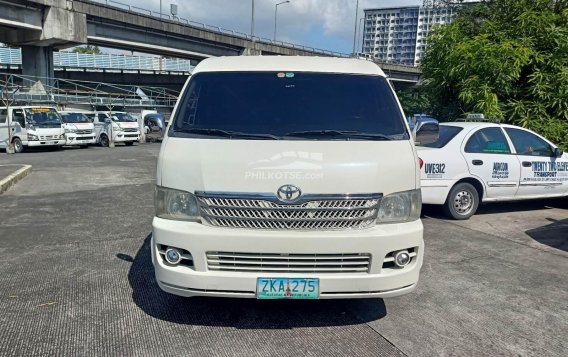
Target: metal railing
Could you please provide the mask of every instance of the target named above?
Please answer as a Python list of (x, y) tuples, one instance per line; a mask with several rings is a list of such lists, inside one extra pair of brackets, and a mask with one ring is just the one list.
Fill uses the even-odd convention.
[(80, 105), (89, 105), (93, 107), (102, 105), (112, 107), (120, 106), (127, 107), (150, 107), (155, 108), (162, 107), (173, 108), (180, 92), (160, 87), (154, 87), (119, 85), (104, 83), (29, 76), (0, 73), (0, 99), (8, 99), (14, 104), (42, 104), (65, 105), (75, 104)]
[(175, 16), (157, 12), (127, 4), (113, 0), (78, 0), (80, 1), (100, 3), (110, 7), (114, 7), (122, 10), (147, 16), (158, 17), (159, 19), (171, 21), (186, 25), (187, 26), (196, 27), (223, 34), (246, 39), (260, 43), (275, 45), (284, 47), (312, 52), (315, 54), (323, 54), (328, 56), (347, 57), (351, 57), (351, 54), (347, 54), (338, 52), (290, 43), (282, 41), (277, 41), (265, 38), (249, 35), (245, 33), (206, 24)]
[[(84, 54), (66, 51), (62, 51), (53, 53), (54, 67), (83, 68), (112, 69), (147, 70), (158, 71), (183, 72), (191, 72), (194, 66), (192, 66), (190, 60), (171, 58), (165, 58), (145, 56), (135, 56), (111, 54)], [(0, 47), (0, 64), (18, 65), (22, 65), (22, 59), (21, 50), (17, 48)]]

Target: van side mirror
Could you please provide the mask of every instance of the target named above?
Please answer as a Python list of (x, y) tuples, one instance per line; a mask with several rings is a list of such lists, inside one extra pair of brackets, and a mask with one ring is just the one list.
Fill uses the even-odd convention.
[(559, 148), (557, 148), (559, 147), (555, 148), (554, 152), (554, 156), (557, 157), (561, 157), (563, 155), (563, 151)]
[(439, 124), (437, 120), (430, 118), (424, 118), (416, 121), (413, 130), (413, 136), (416, 144), (429, 144), (437, 141), (439, 134)]
[(110, 118), (106, 118), (105, 121), (105, 123), (109, 124), (113, 122), (112, 121)]

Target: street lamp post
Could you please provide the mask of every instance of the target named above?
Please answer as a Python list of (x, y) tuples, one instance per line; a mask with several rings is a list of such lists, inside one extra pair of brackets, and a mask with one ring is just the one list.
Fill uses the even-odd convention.
[(276, 41), (277, 25), (277, 12), (278, 6), (283, 4), (290, 3), (290, 1), (288, 0), (286, 1), (285, 1), (275, 4), (275, 12), (274, 29), (274, 35), (273, 40)]
[(252, 6), (251, 23), (251, 41), (254, 42), (255, 22), (255, 18), (254, 20), (255, 12), (255, 0), (252, 0)]
[(357, 0), (356, 4), (355, 21), (354, 29), (353, 44), (353, 54), (352, 52), (353, 57), (355, 57), (356, 51), (356, 40), (357, 32), (358, 18), (358, 14), (359, 0)]

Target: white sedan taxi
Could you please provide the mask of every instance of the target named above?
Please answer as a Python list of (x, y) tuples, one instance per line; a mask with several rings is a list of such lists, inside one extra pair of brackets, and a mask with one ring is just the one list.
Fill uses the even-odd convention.
[(480, 202), (519, 200), (568, 196), (568, 155), (545, 138), (529, 130), (516, 126), (485, 121), (482, 116), (476, 116), (478, 122), (467, 119), (455, 122), (440, 124), (439, 137), (437, 141), (431, 144), (417, 146), (419, 158), (423, 204), (443, 205), (445, 213), (451, 218), (460, 220), (470, 218), (476, 211)]

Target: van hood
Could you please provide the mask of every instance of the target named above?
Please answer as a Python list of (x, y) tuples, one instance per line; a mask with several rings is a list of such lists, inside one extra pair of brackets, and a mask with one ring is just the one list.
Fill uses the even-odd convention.
[(75, 128), (79, 130), (94, 130), (94, 124), (92, 123), (64, 123), (64, 128)]
[(386, 194), (418, 188), (415, 151), (410, 141), (295, 141), (273, 140), (231, 140), (174, 138), (168, 137), (162, 145), (158, 167), (157, 185), (190, 192), (199, 191), (245, 193), (275, 193), (281, 185), (291, 184), (300, 188), (303, 194), (381, 193)]
[(138, 122), (117, 122), (118, 125), (122, 128), (138, 128)]
[(33, 128), (35, 129), (33, 130), (29, 129), (28, 128), (27, 133), (35, 135), (43, 136), (48, 135), (59, 135), (63, 134), (64, 130), (63, 130), (62, 126), (54, 127), (43, 127), (37, 126)]

